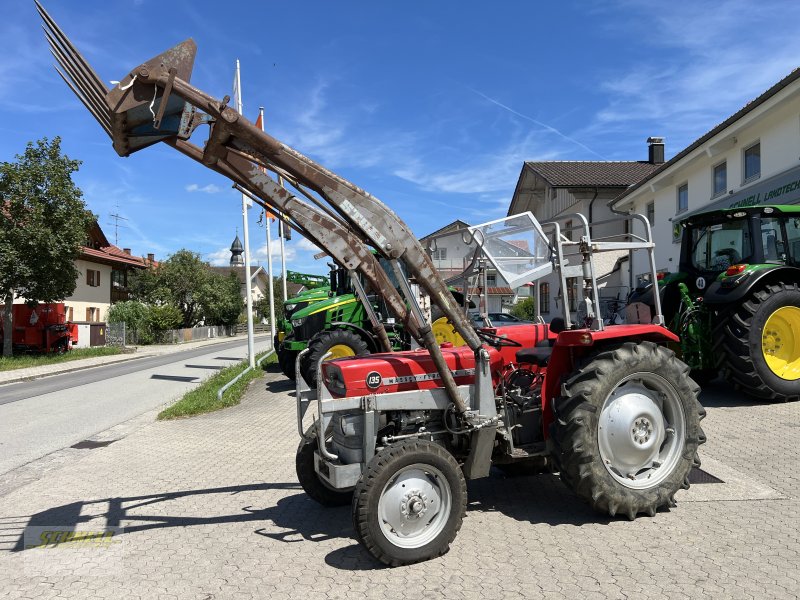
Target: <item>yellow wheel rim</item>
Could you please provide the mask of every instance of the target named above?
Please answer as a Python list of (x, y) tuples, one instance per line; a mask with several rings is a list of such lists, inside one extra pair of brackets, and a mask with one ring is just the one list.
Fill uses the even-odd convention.
[(432, 330), (438, 344), (440, 345), (447, 342), (452, 343), (454, 347), (464, 346), (466, 343), (459, 333), (455, 329), (453, 325), (448, 321), (447, 317), (441, 317), (432, 324)]
[(762, 338), (762, 349), (765, 360), (770, 370), (782, 379), (793, 381), (800, 379), (800, 307), (787, 306), (778, 309), (769, 317), (764, 327)]
[(327, 351), (332, 354), (327, 358), (330, 360), (347, 357), (355, 356), (354, 350), (349, 346), (342, 344), (338, 344), (333, 346)]

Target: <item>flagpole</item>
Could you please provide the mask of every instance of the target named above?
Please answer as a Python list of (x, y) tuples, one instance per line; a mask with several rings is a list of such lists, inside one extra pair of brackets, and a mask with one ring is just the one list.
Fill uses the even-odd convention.
[[(283, 301), (287, 302), (287, 287), (286, 272), (285, 249), (284, 241), (286, 232), (285, 227), (286, 227), (283, 221), (279, 221), (280, 250), (281, 256), (282, 279), (283, 295)], [(284, 187), (284, 183), (283, 179), (279, 174), (278, 180), (281, 187)]]
[[(254, 337), (251, 274), (251, 266), (249, 240), (248, 215), (248, 206), (251, 202), (243, 192), (242, 197), (242, 211), (244, 243), (245, 271), (246, 297), (248, 349), (248, 358), (250, 367), (255, 368)], [(235, 90), (236, 102), (236, 108), (240, 115), (243, 111), (240, 73), (240, 63), (237, 58), (236, 64)]]
[[(268, 284), (270, 309), (270, 327), (272, 344), (274, 348), (276, 335), (275, 324), (274, 295), (273, 266), (272, 261), (271, 236), (271, 223), (269, 213), (265, 210), (265, 220), (267, 244), (268, 264), (268, 276), (269, 280)], [(259, 116), (262, 131), (264, 131), (264, 107), (259, 107)]]

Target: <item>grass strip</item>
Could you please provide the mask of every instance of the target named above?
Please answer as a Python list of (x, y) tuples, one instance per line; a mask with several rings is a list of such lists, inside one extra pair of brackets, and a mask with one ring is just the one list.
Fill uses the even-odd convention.
[(122, 353), (122, 349), (117, 347), (105, 346), (106, 347), (83, 348), (73, 349), (62, 354), (22, 354), (10, 357), (0, 357), (0, 371), (4, 371), (55, 364), (73, 361), (88, 358), (114, 355)]
[[(246, 360), (226, 368), (203, 382), (199, 386), (188, 392), (174, 404), (160, 412), (157, 418), (163, 420), (185, 417), (214, 411), (239, 404), (250, 382), (263, 376), (268, 364), (276, 362), (277, 356), (273, 354), (253, 370), (247, 373), (232, 386), (225, 391), (221, 400), (216, 397), (219, 389), (247, 368), (249, 364)], [(258, 358), (267, 352), (258, 353)]]

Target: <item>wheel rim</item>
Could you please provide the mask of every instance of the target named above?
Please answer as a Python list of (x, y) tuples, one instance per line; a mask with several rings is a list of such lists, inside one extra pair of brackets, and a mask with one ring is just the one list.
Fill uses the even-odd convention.
[(440, 345), (444, 343), (452, 343), (454, 347), (457, 347), (465, 345), (465, 341), (446, 317), (441, 317), (432, 324), (432, 330), (438, 344)]
[(327, 351), (331, 354), (330, 355), (327, 360), (331, 360), (341, 358), (355, 356), (355, 352), (350, 346), (343, 344), (337, 344), (333, 346)]
[(762, 350), (767, 366), (774, 374), (783, 379), (792, 381), (800, 379), (800, 308), (792, 306), (785, 306), (772, 313), (765, 324), (762, 335)]
[(450, 514), (452, 502), (452, 496), (449, 484), (441, 471), (429, 465), (413, 464), (398, 471), (385, 486), (381, 494), (378, 505), (378, 516), (382, 533), (393, 545), (403, 548), (419, 548), (431, 542), (444, 530)]
[(598, 426), (598, 443), (603, 464), (610, 474), (625, 487), (640, 489), (653, 487), (669, 476), (675, 466), (681, 460), (685, 430), (685, 417), (679, 397), (673, 386), (665, 379), (653, 373), (637, 373), (622, 380), (606, 399), (600, 414)]

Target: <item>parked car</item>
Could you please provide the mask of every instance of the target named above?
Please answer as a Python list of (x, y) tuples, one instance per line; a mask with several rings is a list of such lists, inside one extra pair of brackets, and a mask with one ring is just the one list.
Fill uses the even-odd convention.
[[(531, 321), (523, 320), (510, 314), (498, 312), (488, 313), (488, 317), (493, 325), (501, 325), (505, 326), (510, 325), (514, 325), (531, 324)], [(474, 325), (480, 327), (484, 326), (483, 317), (479, 314), (472, 314), (471, 319)]]

